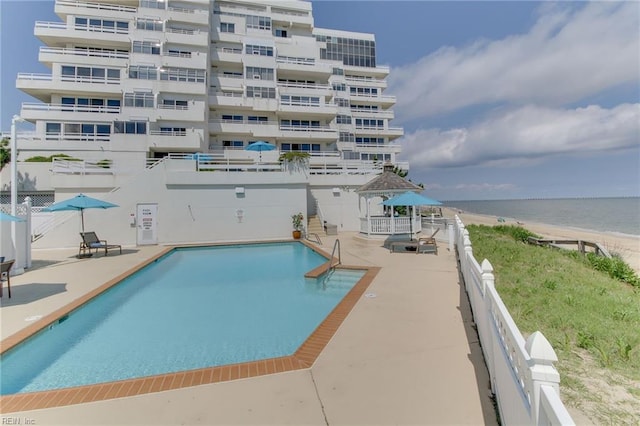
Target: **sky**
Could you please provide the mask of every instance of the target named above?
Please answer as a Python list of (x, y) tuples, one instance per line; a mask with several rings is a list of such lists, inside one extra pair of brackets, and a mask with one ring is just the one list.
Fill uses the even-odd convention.
[[(425, 195), (442, 200), (640, 196), (640, 1), (615, 2), (439, 1), (319, 1), (312, 1), (315, 27), (375, 33), (378, 64), (391, 67), (385, 94), (396, 95), (395, 118), (390, 125), (404, 127), (404, 136), (396, 141), (403, 147), (399, 160), (410, 163), (409, 179), (425, 186)], [(58, 21), (51, 1), (23, 1), (0, 0), (0, 130), (8, 132), (12, 115), (19, 112), (21, 103), (35, 100), (14, 88), (17, 72), (50, 73), (37, 59), (41, 42), (33, 35), (34, 21)]]

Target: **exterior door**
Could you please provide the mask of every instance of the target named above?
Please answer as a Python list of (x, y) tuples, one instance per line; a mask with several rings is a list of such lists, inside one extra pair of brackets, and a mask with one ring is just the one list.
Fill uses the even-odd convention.
[(153, 245), (157, 244), (157, 220), (158, 204), (137, 204), (137, 211), (136, 221), (137, 229), (137, 245)]

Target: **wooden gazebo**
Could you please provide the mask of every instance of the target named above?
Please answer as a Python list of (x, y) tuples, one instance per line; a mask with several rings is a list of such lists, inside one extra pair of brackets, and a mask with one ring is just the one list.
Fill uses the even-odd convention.
[(356, 190), (360, 198), (360, 232), (369, 235), (381, 235), (410, 234), (411, 230), (418, 232), (422, 230), (420, 218), (413, 214), (409, 216), (394, 216), (393, 209), (382, 205), (383, 201), (409, 191), (418, 193), (424, 191), (421, 187), (401, 177), (393, 171), (395, 167), (391, 164), (385, 164), (382, 173)]

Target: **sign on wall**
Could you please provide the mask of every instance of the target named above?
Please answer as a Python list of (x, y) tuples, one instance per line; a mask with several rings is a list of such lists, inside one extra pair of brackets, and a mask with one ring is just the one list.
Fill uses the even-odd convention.
[(158, 204), (137, 204), (137, 215), (136, 219), (137, 225), (137, 245), (152, 245), (157, 244), (157, 220)]

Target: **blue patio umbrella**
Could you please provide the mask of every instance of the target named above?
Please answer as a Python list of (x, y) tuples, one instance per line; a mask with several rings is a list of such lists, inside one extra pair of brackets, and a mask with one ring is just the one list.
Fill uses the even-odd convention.
[(105, 209), (114, 207), (118, 207), (118, 205), (108, 202), (87, 196), (83, 194), (79, 194), (73, 198), (56, 203), (42, 210), (47, 212), (66, 211), (80, 211), (81, 217), (82, 231), (84, 234), (84, 222), (83, 211), (86, 209)]
[(24, 221), (24, 219), (14, 216), (7, 214), (1, 211), (0, 212), (0, 221), (6, 221), (19, 222)]
[(259, 153), (259, 161), (261, 161), (261, 152), (264, 151), (271, 151), (276, 149), (276, 146), (267, 142), (263, 141), (257, 141), (248, 145), (245, 149), (245, 150), (250, 151), (258, 151)]
[[(388, 206), (411, 206), (415, 208), (415, 206), (442, 205), (442, 203), (434, 199), (427, 197), (421, 195), (412, 191), (408, 191), (397, 196), (384, 201), (382, 204)], [(410, 227), (411, 239), (413, 238), (412, 225), (412, 220), (410, 220)]]

